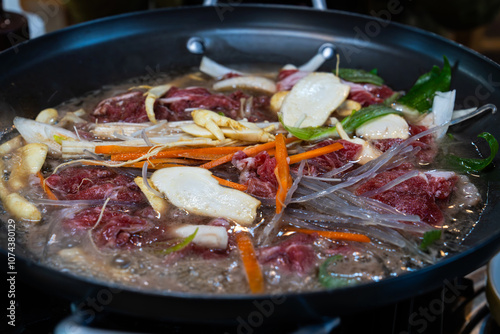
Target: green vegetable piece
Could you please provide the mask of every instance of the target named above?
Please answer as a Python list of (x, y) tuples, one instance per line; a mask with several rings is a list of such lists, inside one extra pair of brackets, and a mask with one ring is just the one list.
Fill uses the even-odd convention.
[(405, 105), (416, 110), (420, 113), (426, 113), (432, 106), (433, 99), (437, 91), (446, 92), (444, 91), (449, 91), (451, 79), (451, 68), (448, 60), (444, 55), (444, 64), (442, 70), (438, 66), (434, 66), (431, 71), (420, 76), (408, 93), (399, 99), (398, 103)]
[(303, 128), (291, 127), (287, 126), (282, 123), (285, 129), (294, 136), (302, 140), (311, 141), (315, 140), (319, 140), (334, 136), (337, 132), (336, 127), (309, 127)]
[(385, 83), (383, 79), (377, 75), (377, 70), (375, 69), (369, 72), (364, 70), (360, 69), (340, 68), (338, 74), (339, 77), (343, 79), (351, 82), (360, 83), (370, 83), (379, 86)]
[(369, 121), (382, 116), (389, 114), (401, 114), (401, 112), (389, 107), (385, 105), (379, 104), (381, 105), (371, 105), (367, 107), (362, 108), (356, 112), (354, 112), (349, 116), (343, 119), (341, 123), (344, 129), (348, 133), (352, 133), (357, 128), (363, 124)]
[(430, 245), (435, 241), (440, 239), (441, 237), (442, 231), (440, 230), (432, 230), (425, 232), (423, 236), (423, 239), (420, 245), (420, 249), (424, 251), (427, 250)]
[[(389, 114), (401, 114), (401, 112), (384, 105), (371, 105), (353, 113), (341, 121), (342, 126), (347, 133), (352, 133), (358, 127), (368, 121)], [(299, 139), (310, 141), (324, 139), (336, 135), (337, 133), (336, 127), (309, 127), (301, 128), (286, 126), (282, 121), (281, 116), (278, 117), (280, 121), (286, 130)]]
[(324, 261), (321, 265), (319, 269), (318, 278), (320, 284), (326, 288), (331, 289), (339, 288), (355, 284), (359, 281), (354, 279), (350, 279), (336, 275), (328, 270), (330, 266), (335, 266), (337, 262), (345, 258), (341, 255), (337, 255), (330, 257)]
[(194, 232), (179, 243), (178, 244), (164, 250), (160, 251), (160, 254), (165, 255), (181, 250), (190, 244), (194, 239), (198, 231), (198, 228), (196, 228), (196, 230)]
[(484, 139), (488, 142), (490, 149), (490, 157), (483, 159), (471, 159), (461, 158), (455, 155), (451, 154), (447, 156), (447, 161), (462, 171), (469, 173), (474, 172), (479, 172), (491, 164), (497, 153), (499, 149), (499, 145), (498, 142), (492, 134), (488, 132), (483, 132), (477, 136)]

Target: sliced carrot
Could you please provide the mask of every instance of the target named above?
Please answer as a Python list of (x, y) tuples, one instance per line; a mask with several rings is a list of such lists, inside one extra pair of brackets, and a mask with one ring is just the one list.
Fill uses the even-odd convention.
[[(276, 144), (276, 141), (272, 141), (264, 144), (248, 147), (244, 148), (242, 151), (249, 156), (254, 156), (260, 152), (269, 150), (274, 148)], [(210, 169), (231, 161), (235, 153), (232, 153), (220, 158), (204, 164), (200, 166), (201, 168)], [(286, 145), (287, 144), (300, 139), (294, 137), (290, 137), (285, 140)]]
[(261, 269), (257, 259), (253, 245), (250, 237), (248, 233), (244, 232), (240, 233), (237, 233), (236, 236), (237, 245), (240, 253), (240, 257), (243, 263), (249, 285), (251, 293), (262, 293), (264, 290), (264, 281)]
[(58, 199), (48, 186), (46, 185), (45, 180), (41, 172), (38, 172), (37, 175), (40, 180), (41, 185), (44, 191), (47, 195), (49, 199), (54, 200), (58, 200)]
[[(154, 156), (150, 158), (163, 158), (182, 157), (194, 159), (207, 160), (214, 160), (224, 156), (228, 154), (237, 152), (244, 149), (244, 147), (207, 147), (209, 148), (186, 149), (165, 150), (159, 152)], [(146, 153), (121, 153), (117, 154), (111, 154), (111, 161), (121, 161), (134, 160), (143, 157)]]
[(281, 134), (276, 135), (276, 156), (275, 154), (276, 161), (276, 165), (275, 172), (279, 185), (276, 196), (276, 213), (281, 213), (284, 207), (284, 203), (288, 192), (293, 182), (290, 173), (288, 161), (288, 155), (284, 136)]
[(211, 176), (218, 180), (219, 184), (225, 186), (230, 187), (234, 189), (242, 191), (246, 191), (248, 187), (246, 185), (240, 184), (223, 179), (218, 177), (214, 175)]
[[(167, 165), (172, 166), (190, 166), (194, 165), (195, 166), (200, 164), (200, 162), (196, 160), (186, 159), (175, 159), (166, 158), (162, 159), (151, 159), (147, 160), (148, 164), (148, 168), (153, 169), (161, 169), (157, 166)], [(143, 167), (145, 161), (142, 161), (138, 162), (132, 163), (125, 165), (126, 167), (141, 168)]]
[(130, 153), (146, 153), (150, 151), (153, 147), (154, 146), (143, 146), (139, 147), (135, 146), (131, 146), (111, 145), (100, 145), (95, 147), (95, 153), (100, 154), (109, 154)]
[(303, 160), (309, 159), (330, 153), (339, 150), (343, 148), (342, 144), (337, 142), (333, 144), (316, 149), (302, 153), (290, 156), (289, 159), (289, 164), (292, 164), (297, 163)]
[(370, 238), (365, 235), (361, 234), (342, 232), (327, 231), (319, 230), (313, 230), (301, 228), (289, 228), (289, 230), (306, 234), (317, 234), (323, 237), (330, 239), (350, 241), (364, 242), (366, 243), (371, 242)]

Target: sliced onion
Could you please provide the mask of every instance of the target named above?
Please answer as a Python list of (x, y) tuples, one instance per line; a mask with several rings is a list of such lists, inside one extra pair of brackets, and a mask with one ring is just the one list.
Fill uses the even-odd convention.
[(264, 92), (268, 94), (274, 94), (276, 91), (276, 84), (271, 80), (263, 77), (253, 76), (240, 76), (227, 79), (217, 82), (213, 85), (213, 89), (217, 91), (231, 90), (236, 89), (243, 89), (255, 91)]
[[(455, 90), (447, 92), (436, 92), (433, 102), (432, 109), (432, 113), (434, 117), (434, 125), (438, 126), (442, 125), (449, 124), (452, 118), (456, 92)], [(448, 129), (448, 126), (444, 126), (444, 127), (435, 133), (437, 139), (442, 138), (446, 133)]]

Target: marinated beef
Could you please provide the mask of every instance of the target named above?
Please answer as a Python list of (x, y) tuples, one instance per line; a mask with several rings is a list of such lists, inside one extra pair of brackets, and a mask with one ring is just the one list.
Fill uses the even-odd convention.
[[(345, 140), (325, 140), (314, 146), (308, 150), (312, 150), (333, 144), (337, 142), (341, 143), (344, 148), (312, 159), (308, 159), (304, 169), (304, 175), (320, 176), (334, 169), (339, 168), (351, 161), (355, 161), (362, 149), (362, 146)], [(296, 170), (296, 167), (291, 169)]]
[[(145, 107), (145, 97), (143, 92), (136, 91), (132, 91), (106, 99), (100, 102), (90, 114), (91, 121), (106, 122), (126, 122), (137, 123), (149, 121)], [(165, 107), (157, 103), (154, 106), (155, 115), (156, 119), (176, 120), (177, 116), (175, 115)]]
[[(427, 173), (422, 173), (398, 184), (387, 190), (370, 197), (396, 208), (399, 211), (407, 214), (418, 215), (422, 221), (435, 226), (439, 226), (443, 223), (444, 217), (439, 204), (448, 199), (454, 187), (457, 177), (453, 172), (442, 173), (431, 172)], [(377, 174), (376, 176), (362, 184), (355, 191), (356, 195), (361, 195), (366, 192), (376, 190), (410, 171), (407, 165), (399, 168)]]
[(70, 200), (101, 200), (109, 198), (114, 201), (139, 203), (146, 200), (140, 189), (135, 183), (132, 177), (118, 173), (108, 168), (96, 167), (70, 167), (52, 175), (46, 179), (46, 184), (56, 195), (59, 199)]
[(313, 247), (313, 243), (316, 238), (314, 235), (308, 235), (300, 233), (296, 233), (276, 246), (259, 248), (257, 251), (258, 260), (262, 264), (275, 266), (280, 270), (301, 274), (305, 274), (309, 272), (313, 269), (316, 262), (315, 252)]
[(385, 85), (378, 86), (371, 84), (360, 84), (342, 80), (343, 83), (350, 86), (350, 91), (348, 99), (353, 100), (361, 104), (362, 108), (374, 104), (380, 104), (384, 102), (384, 100), (392, 96), (394, 92), (392, 89)]
[[(109, 206), (102, 210), (102, 207), (95, 207), (84, 209), (74, 215), (74, 216), (63, 221), (63, 225), (66, 229), (70, 229), (74, 232), (91, 230), (91, 235), (96, 246), (101, 247), (130, 247), (139, 246), (142, 238), (140, 234), (150, 230), (155, 226), (149, 220), (138, 215), (123, 208)], [(99, 222), (99, 219), (102, 211), (102, 216)]]

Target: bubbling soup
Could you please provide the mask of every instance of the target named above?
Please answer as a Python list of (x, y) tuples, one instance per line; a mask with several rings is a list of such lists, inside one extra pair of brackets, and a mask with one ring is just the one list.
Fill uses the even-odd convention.
[[(204, 57), (199, 69), (177, 77), (168, 76), (107, 87), (41, 112), (35, 120), (18, 117), (13, 121), (17, 132), (1, 145), (3, 177), (0, 186), (4, 220), (15, 218), (23, 245), (43, 264), (71, 274), (144, 290), (215, 294), (280, 293), (340, 288), (400, 275), (433, 264), (441, 258), (463, 250), (462, 242), (476, 224), (484, 205), (480, 174), (496, 154), (473, 163), (464, 157), (483, 158), (456, 136), (446, 135), (448, 127), (491, 107), (454, 111), (455, 91), (450, 90), (451, 69), (447, 60), (421, 77), (407, 93), (394, 90), (375, 71), (341, 68), (328, 73), (287, 65), (277, 71), (232, 70)], [(490, 143), (497, 142), (489, 133), (480, 134)]]

